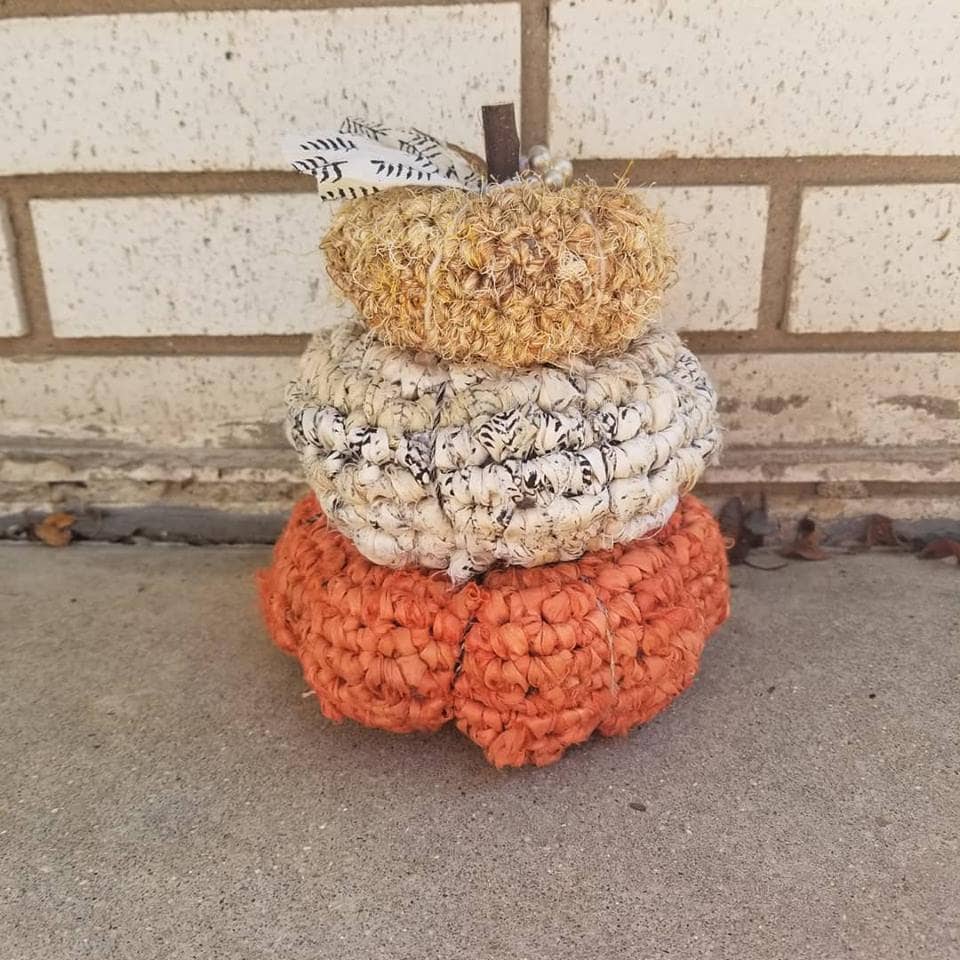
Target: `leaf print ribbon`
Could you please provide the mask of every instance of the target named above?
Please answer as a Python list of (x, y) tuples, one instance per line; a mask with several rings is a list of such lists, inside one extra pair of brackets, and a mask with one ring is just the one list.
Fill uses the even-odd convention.
[(352, 199), (395, 186), (428, 186), (451, 187), (469, 191), (480, 191), (484, 182), (482, 175), (459, 153), (441, 140), (416, 128), (392, 128), (355, 118), (346, 118), (337, 129), (320, 130), (305, 136), (289, 136), (284, 143), (284, 152), (293, 169), (317, 178), (320, 197), (324, 200)]

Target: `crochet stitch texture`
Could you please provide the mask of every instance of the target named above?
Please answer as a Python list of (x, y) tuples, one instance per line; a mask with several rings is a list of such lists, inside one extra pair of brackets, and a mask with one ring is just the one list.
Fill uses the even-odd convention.
[(494, 570), (458, 589), (444, 578), (417, 568), (394, 570), (368, 562), (346, 538), (331, 529), (312, 494), (299, 502), (276, 546), (273, 564), (259, 576), (264, 617), (277, 644), (297, 657), (325, 715), (398, 732), (435, 730), (451, 719), (498, 767), (550, 763), (594, 733), (621, 734), (653, 717), (693, 680), (706, 636), (728, 616), (727, 554), (715, 520), (697, 499), (687, 495), (668, 522), (650, 539), (586, 554), (577, 561), (534, 568)]
[(453, 190), (396, 188), (344, 203), (322, 244), (330, 276), (382, 341), (398, 346), (428, 350), (443, 358), (458, 361), (486, 360), (510, 369), (536, 363), (566, 363), (574, 356), (593, 358), (618, 352), (647, 329), (658, 313), (663, 290), (675, 279), (675, 259), (666, 238), (663, 217), (623, 187), (601, 187), (585, 181), (557, 190), (546, 188), (534, 179), (472, 195)]
[(579, 558), (585, 552), (640, 538), (662, 526), (720, 446), (715, 394), (695, 356), (670, 332), (652, 331), (630, 344), (622, 355), (595, 361), (575, 360), (565, 369), (543, 366), (511, 371), (486, 363), (455, 364), (381, 344), (356, 325), (344, 325), (318, 333), (303, 358), (299, 377), (288, 390), (287, 432), (328, 519), (371, 561), (395, 567), (411, 565), (444, 569), (459, 583), (499, 562), (526, 567)]
[(444, 177), (443, 142), (416, 129), (400, 136), (382, 127), (348, 120), (340, 132), (296, 141), (294, 165), (317, 176), (322, 196), (361, 196), (343, 204), (322, 244), (329, 275), (358, 311), (357, 320), (322, 329), (309, 344), (287, 393), (286, 429), (312, 491), (298, 503), (259, 582), (263, 613), (274, 642), (297, 658), (324, 714), (395, 732), (432, 731), (451, 721), (498, 767), (551, 763), (593, 734), (618, 735), (656, 715), (693, 680), (707, 636), (728, 616), (729, 587), (724, 539), (708, 509), (688, 493), (721, 447), (715, 392), (695, 355), (656, 322), (663, 291), (674, 279), (675, 261), (660, 212), (651, 211), (635, 192), (584, 181), (561, 187), (532, 168), (508, 182), (409, 188), (390, 181)]

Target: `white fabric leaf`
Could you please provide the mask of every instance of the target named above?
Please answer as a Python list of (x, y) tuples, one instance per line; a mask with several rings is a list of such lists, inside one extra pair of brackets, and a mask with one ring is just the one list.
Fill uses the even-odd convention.
[(403, 186), (439, 186), (479, 192), (484, 180), (463, 157), (435, 137), (415, 128), (392, 128), (355, 118), (346, 118), (337, 130), (320, 130), (307, 135), (291, 135), (284, 140), (284, 154), (295, 170), (316, 177), (321, 200), (350, 199), (390, 187)]

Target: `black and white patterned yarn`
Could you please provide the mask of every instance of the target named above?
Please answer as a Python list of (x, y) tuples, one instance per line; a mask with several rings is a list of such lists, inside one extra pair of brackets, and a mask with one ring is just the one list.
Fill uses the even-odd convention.
[(357, 118), (347, 118), (336, 128), (317, 131), (305, 136), (291, 135), (285, 139), (284, 150), (294, 170), (316, 177), (320, 199), (325, 200), (355, 199), (393, 186), (435, 186), (479, 192), (484, 185), (484, 179), (458, 150), (451, 148), (441, 140), (416, 128), (393, 128)]
[(544, 366), (511, 371), (488, 364), (450, 364), (427, 354), (386, 346), (361, 327), (350, 324), (324, 330), (314, 338), (301, 361), (300, 376), (288, 389), (287, 435), (301, 457), (308, 480), (329, 519), (372, 562), (390, 566), (416, 565), (447, 570), (458, 583), (500, 562), (528, 567), (580, 557), (584, 552), (643, 537), (663, 525), (720, 446), (715, 394), (696, 357), (672, 333), (654, 330), (632, 343), (625, 354), (591, 363), (575, 359), (566, 369)]

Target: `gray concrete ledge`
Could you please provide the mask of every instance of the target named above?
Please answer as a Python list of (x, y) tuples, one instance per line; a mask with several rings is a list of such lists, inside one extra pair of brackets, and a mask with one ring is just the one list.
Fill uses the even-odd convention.
[(903, 555), (862, 554), (775, 571), (734, 570), (734, 617), (709, 644), (699, 680), (663, 716), (624, 739), (592, 741), (548, 769), (498, 772), (455, 730), (432, 737), (402, 737), (324, 721), (291, 660), (269, 646), (255, 610), (251, 574), (269, 555), (264, 548), (77, 545), (62, 549), (0, 544), (0, 955), (3, 960), (229, 958), (284, 960), (591, 960), (595, 958), (787, 958), (960, 958), (960, 569)]

